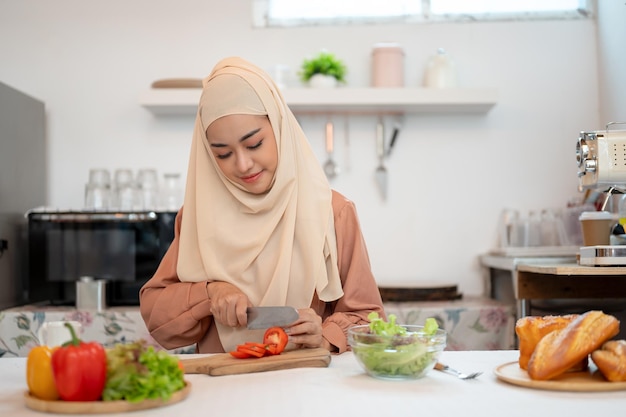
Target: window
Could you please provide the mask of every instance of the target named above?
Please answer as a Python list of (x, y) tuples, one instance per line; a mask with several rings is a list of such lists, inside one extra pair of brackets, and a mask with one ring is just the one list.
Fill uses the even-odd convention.
[(255, 26), (266, 27), (382, 23), (402, 23), (456, 21), (554, 19), (564, 19), (583, 18), (591, 16), (593, 0), (419, 0), (253, 0)]

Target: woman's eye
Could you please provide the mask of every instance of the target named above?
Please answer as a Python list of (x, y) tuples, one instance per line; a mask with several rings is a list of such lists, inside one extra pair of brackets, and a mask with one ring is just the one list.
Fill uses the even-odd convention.
[(227, 152), (229, 153), (222, 154), (218, 154), (217, 153), (216, 158), (223, 160), (223, 159), (227, 159), (232, 153), (233, 152)]
[(248, 150), (249, 149), (253, 150), (258, 148), (262, 145), (263, 141), (264, 140), (260, 140), (259, 142), (251, 146), (248, 146)]

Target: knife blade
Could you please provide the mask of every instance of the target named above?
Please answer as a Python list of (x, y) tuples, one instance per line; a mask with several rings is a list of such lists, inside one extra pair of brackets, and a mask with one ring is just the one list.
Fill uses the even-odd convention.
[(247, 329), (253, 330), (256, 329), (264, 329), (275, 326), (286, 326), (298, 319), (299, 315), (295, 308), (287, 306), (266, 306), (262, 307), (247, 307)]

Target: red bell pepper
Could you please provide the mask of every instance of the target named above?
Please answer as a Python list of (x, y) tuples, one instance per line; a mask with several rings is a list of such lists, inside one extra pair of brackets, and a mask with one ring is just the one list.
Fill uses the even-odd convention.
[(68, 323), (64, 323), (70, 332), (73, 339), (54, 351), (51, 360), (52, 368), (57, 389), (61, 399), (67, 401), (95, 401), (100, 399), (106, 382), (107, 362), (106, 352), (103, 346), (96, 342), (85, 343), (77, 337), (74, 328)]

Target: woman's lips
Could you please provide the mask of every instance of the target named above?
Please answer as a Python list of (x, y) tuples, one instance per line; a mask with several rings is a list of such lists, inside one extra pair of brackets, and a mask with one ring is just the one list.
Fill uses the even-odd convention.
[(246, 183), (252, 183), (258, 180), (258, 179), (262, 174), (263, 171), (261, 171), (257, 173), (249, 176), (242, 176), (241, 179), (243, 181)]

